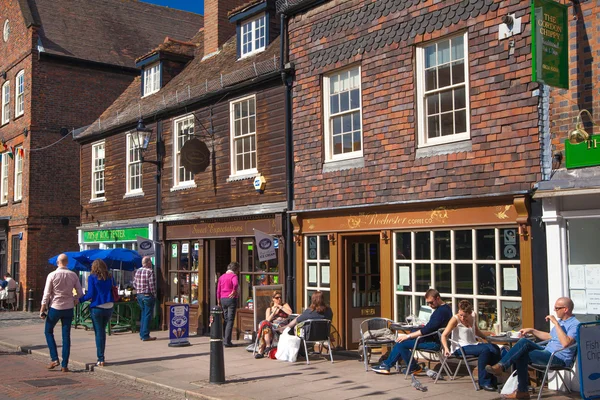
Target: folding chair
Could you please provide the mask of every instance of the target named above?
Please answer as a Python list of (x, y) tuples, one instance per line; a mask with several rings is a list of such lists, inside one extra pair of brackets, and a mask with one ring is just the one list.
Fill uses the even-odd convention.
[[(276, 347), (275, 345), (278, 341), (280, 335), (276, 330), (279, 326), (286, 325), (298, 316), (300, 314), (290, 314), (284, 323), (277, 324), (273, 324), (273, 332), (272, 330), (273, 337), (271, 347)], [(260, 337), (262, 334), (262, 330), (260, 330), (260, 324), (264, 321), (261, 321), (257, 329), (253, 352), (253, 356), (255, 355), (258, 349), (260, 341)]]
[(370, 348), (381, 347), (389, 347), (395, 345), (395, 340), (391, 339), (386, 339), (384, 336), (389, 332), (390, 335), (394, 335), (390, 327), (394, 321), (384, 318), (377, 317), (365, 320), (360, 325), (361, 342), (363, 347), (363, 358), (366, 372), (368, 372), (368, 367), (370, 359)]
[[(444, 355), (443, 351), (444, 350), (440, 351), (440, 356), (441, 364), (439, 372), (436, 377), (434, 384), (436, 383), (444, 371), (446, 371), (451, 380), (454, 380), (463, 362), (465, 363), (467, 370), (476, 391), (480, 390), (475, 382), (475, 380), (469, 362), (476, 361), (479, 359), (475, 356), (470, 356), (465, 354), (462, 347), (458, 342), (448, 338), (448, 342), (458, 348), (460, 356), (452, 354), (447, 357)], [(459, 360), (458, 364), (453, 375), (449, 373), (448, 366), (448, 360)], [(438, 330), (438, 334), (440, 339), (441, 344), (443, 330)]]
[[(417, 351), (423, 353), (430, 354), (436, 356), (441, 360), (443, 356), (443, 351), (441, 347), (437, 350), (427, 349), (417, 349), (418, 344), (424, 341), (424, 339), (430, 337), (439, 335), (438, 331), (436, 331), (426, 335), (422, 335), (415, 339), (415, 343), (411, 355), (411, 359), (408, 364), (406, 368), (405, 379), (407, 379), (414, 358)], [(448, 375), (451, 375), (450, 371), (449, 371), (447, 366), (444, 367)]]
[(322, 348), (324, 344), (328, 346), (331, 363), (333, 363), (332, 348), (330, 341), (330, 337), (331, 321), (326, 319), (308, 319), (310, 320), (303, 321), (301, 326), (298, 328), (299, 336), (304, 344), (306, 360), (307, 364), (310, 364), (307, 343), (320, 343)]
[[(544, 373), (542, 381), (539, 390), (538, 396), (538, 400), (541, 399), (541, 396), (543, 388), (548, 376), (548, 373), (551, 371), (555, 372), (555, 377), (557, 375), (567, 389), (570, 394), (571, 392), (569, 387), (566, 383), (564, 379), (559, 372), (563, 371), (569, 373), (574, 374), (573, 368), (577, 357), (577, 344), (576, 342), (562, 349), (552, 352), (552, 353), (547, 364), (535, 364), (533, 363), (529, 364), (529, 368), (539, 372), (543, 372)], [(571, 361), (571, 363), (564, 366), (560, 366), (552, 365), (553, 358), (555, 357), (557, 353), (563, 352), (574, 347), (575, 347), (575, 352)], [(538, 344), (542, 345), (547, 343), (549, 341), (539, 342)]]

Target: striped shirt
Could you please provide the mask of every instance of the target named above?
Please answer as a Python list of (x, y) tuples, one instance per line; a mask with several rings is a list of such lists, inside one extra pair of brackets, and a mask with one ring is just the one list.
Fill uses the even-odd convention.
[(154, 274), (152, 268), (144, 266), (137, 270), (135, 275), (134, 282), (134, 286), (136, 290), (137, 294), (150, 294), (156, 297), (156, 292)]

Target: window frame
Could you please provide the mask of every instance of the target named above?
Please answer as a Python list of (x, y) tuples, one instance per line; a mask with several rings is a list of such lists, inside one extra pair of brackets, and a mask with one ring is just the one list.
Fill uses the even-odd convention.
[(24, 109), (25, 105), (24, 98), (25, 87), (24, 76), (24, 70), (22, 70), (16, 75), (15, 82), (16, 82), (15, 87), (15, 118), (24, 115)]
[[(362, 67), (359, 65), (354, 65), (343, 69), (334, 71), (323, 76), (323, 103), (324, 117), (323, 126), (325, 146), (325, 163), (351, 159), (363, 158), (364, 144), (363, 110), (362, 93)], [(360, 103), (358, 108), (350, 109), (346, 111), (336, 113), (332, 115), (331, 110), (330, 91), (331, 85), (331, 81), (334, 76), (339, 76), (343, 73), (349, 72), (357, 68), (359, 82), (358, 87), (359, 93), (358, 98)], [(332, 126), (334, 117), (346, 115), (351, 115), (356, 112), (359, 112), (360, 128), (360, 150), (334, 155), (333, 130)]]
[[(143, 195), (143, 166), (141, 161), (140, 152), (136, 150), (138, 147), (133, 139), (132, 134), (128, 133), (126, 137), (127, 146), (126, 149), (126, 195)], [(135, 176), (139, 176), (139, 188), (132, 188), (131, 180), (133, 176), (131, 171), (134, 166), (139, 166), (139, 174)]]
[[(160, 61), (147, 65), (142, 72), (143, 78), (142, 97), (146, 97), (159, 91), (161, 86), (161, 77), (162, 65)], [(151, 81), (149, 84), (149, 77)]]
[[(231, 169), (230, 174), (230, 179), (235, 177), (246, 176), (255, 176), (258, 172), (258, 156), (257, 117), (256, 94), (251, 95), (247, 96), (230, 101), (230, 161)], [(252, 133), (249, 128), (247, 134), (242, 134), (238, 137), (235, 136), (235, 106), (244, 102), (249, 102), (249, 100), (254, 100), (254, 132)], [(237, 160), (236, 141), (249, 137), (251, 138), (254, 137), (254, 150), (250, 152), (252, 158), (253, 155), (255, 167), (246, 169), (238, 169), (237, 164)], [(248, 114), (247, 121), (251, 118), (250, 110), (248, 107)], [(243, 117), (239, 120), (246, 121)]]
[[(304, 236), (304, 271), (303, 275), (304, 287), (304, 299), (305, 307), (309, 306), (311, 301), (311, 297), (308, 293), (318, 291), (330, 293), (332, 284), (331, 281), (331, 249), (327, 234), (312, 234)], [(309, 242), (310, 238), (316, 238), (316, 257), (309, 259)], [(317, 267), (316, 275), (317, 280), (314, 284), (309, 281), (309, 264), (313, 264)], [(330, 247), (328, 251), (329, 258), (321, 258), (322, 253), (321, 249), (322, 245), (321, 239), (325, 239), (326, 243)], [(329, 283), (323, 283), (322, 276), (322, 267), (329, 267)]]
[[(192, 122), (187, 126), (191, 126), (191, 133), (187, 133), (188, 138), (184, 140), (181, 147), (183, 147), (183, 144), (194, 137), (195, 127), (195, 121), (193, 113), (173, 120), (173, 185), (171, 190), (175, 190), (185, 188), (196, 187), (195, 178), (193, 173), (186, 171), (184, 166), (180, 165), (180, 158), (181, 148), (179, 148), (179, 140), (180, 136), (186, 136), (184, 135), (180, 135), (180, 132), (178, 124), (184, 124), (187, 120)], [(191, 174), (191, 179), (180, 181), (179, 174), (179, 169), (184, 168), (184, 177), (186, 173)]]
[(0, 177), (0, 205), (4, 205), (8, 204), (9, 184), (9, 166), (8, 161), (9, 157), (8, 152), (4, 152), (1, 154)]
[[(421, 45), (416, 48), (416, 56), (417, 108), (417, 126), (418, 148), (427, 147), (451, 143), (467, 140), (471, 139), (470, 111), (471, 113), (469, 90), (469, 51), (468, 32), (466, 31), (460, 34), (444, 37), (444, 38)], [(427, 138), (427, 128), (426, 95), (433, 93), (438, 93), (460, 87), (464, 85), (465, 97), (466, 132), (444, 136), (433, 138)], [(464, 82), (461, 84), (452, 84), (426, 92), (425, 87), (425, 49), (430, 46), (461, 37), (463, 38), (463, 46)], [(455, 111), (453, 98), (453, 112)], [(452, 59), (448, 62), (452, 64)], [(452, 51), (450, 46), (450, 55)]]
[[(105, 141), (100, 141), (92, 144), (91, 149), (92, 154), (91, 159), (91, 201), (105, 199), (106, 191), (105, 171), (106, 165), (106, 150)], [(96, 148), (102, 147), (103, 154), (102, 163), (102, 168), (97, 170), (96, 166), (96, 160), (100, 159), (97, 155)], [(102, 191), (96, 191), (96, 181), (102, 180)], [(96, 175), (102, 173), (102, 178), (97, 178)]]
[[(244, 58), (263, 51), (266, 49), (268, 36), (267, 17), (266, 13), (262, 13), (255, 16), (254, 18), (246, 20), (240, 23), (239, 36), (239, 43), (240, 59)], [(256, 41), (261, 39), (262, 38), (264, 43), (261, 47), (256, 47)], [(264, 36), (257, 36), (257, 32), (262, 28), (264, 31)], [(245, 45), (251, 45), (252, 49), (244, 52)], [(257, 25), (257, 23), (262, 20), (262, 27)], [(248, 36), (248, 43), (245, 42), (245, 36)], [(247, 32), (246, 29), (250, 29)]]
[(8, 124), (10, 121), (10, 81), (6, 81), (2, 86), (1, 95), (1, 100), (2, 104), (0, 125)]
[(13, 279), (18, 283), (20, 279), (20, 248), (21, 238), (20, 234), (16, 234), (11, 236), (12, 245), (11, 246), (11, 274)]
[(15, 162), (14, 171), (14, 201), (17, 202), (22, 201), (23, 195), (23, 158), (20, 153), (20, 149), (22, 149), (22, 145), (14, 148), (14, 158)]

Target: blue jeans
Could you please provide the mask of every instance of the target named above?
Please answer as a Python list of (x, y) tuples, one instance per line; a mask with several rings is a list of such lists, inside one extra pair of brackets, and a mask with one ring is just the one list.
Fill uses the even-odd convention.
[(72, 322), (74, 315), (74, 309), (58, 310), (51, 308), (48, 311), (45, 323), (45, 335), (50, 354), (51, 360), (54, 361), (59, 361), (56, 342), (54, 336), (54, 328), (60, 319), (62, 328), (62, 359), (61, 367), (67, 368), (70, 354), (70, 331)]
[[(411, 340), (407, 340), (395, 344), (389, 356), (383, 363), (388, 369), (395, 365), (400, 358), (402, 358), (408, 367), (408, 365), (412, 357), (412, 350), (416, 341), (412, 338)], [(436, 342), (425, 341), (418, 344), (417, 349), (430, 350), (440, 350), (440, 344)], [(417, 363), (414, 359), (411, 365), (411, 372), (417, 368)]]
[(155, 301), (154, 296), (144, 295), (138, 295), (137, 300), (141, 310), (140, 329), (140, 337), (142, 340), (150, 338), (150, 332), (149, 328), (152, 317)]
[(104, 356), (106, 341), (106, 329), (109, 322), (110, 322), (113, 310), (112, 308), (108, 309), (96, 307), (91, 309), (91, 317), (95, 333), (96, 346), (97, 350), (97, 360), (101, 362), (105, 362)]
[[(488, 343), (482, 343), (475, 345), (467, 345), (462, 347), (462, 348), (466, 356), (478, 356), (478, 381), (480, 386), (497, 386), (497, 378), (493, 375), (489, 374), (485, 369), (486, 365), (494, 365), (501, 359), (500, 350), (498, 346)], [(456, 350), (454, 354), (456, 356), (461, 357), (460, 350)]]
[[(528, 363), (547, 364), (550, 358), (551, 353), (547, 351), (541, 346), (525, 338), (521, 338), (502, 358), (499, 363), (502, 365), (505, 370), (512, 364), (514, 365), (517, 371), (518, 381), (518, 390), (523, 392), (528, 390), (529, 379), (528, 372)], [(565, 361), (554, 356), (552, 365), (561, 366), (566, 366)]]
[(221, 298), (220, 300), (224, 315), (225, 330), (224, 337), (224, 344), (232, 344), (232, 333), (235, 317), (237, 306), (237, 298)]

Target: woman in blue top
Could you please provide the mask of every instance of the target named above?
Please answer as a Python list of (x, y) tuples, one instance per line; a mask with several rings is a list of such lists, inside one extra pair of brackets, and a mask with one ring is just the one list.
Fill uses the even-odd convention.
[(92, 263), (91, 274), (88, 278), (88, 288), (86, 294), (79, 299), (80, 303), (92, 299), (90, 306), (91, 312), (91, 316), (95, 333), (98, 361), (96, 365), (101, 367), (105, 365), (105, 361), (104, 356), (106, 340), (106, 328), (111, 319), (114, 299), (112, 293), (113, 281), (108, 272), (106, 264), (101, 260), (97, 259)]

